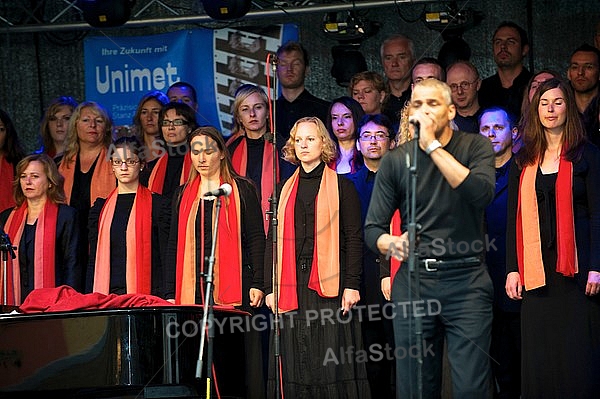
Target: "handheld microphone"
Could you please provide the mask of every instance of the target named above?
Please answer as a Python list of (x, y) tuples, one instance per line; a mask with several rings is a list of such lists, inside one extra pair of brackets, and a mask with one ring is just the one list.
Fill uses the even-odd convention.
[(205, 197), (211, 197), (209, 196), (215, 197), (226, 196), (226, 197), (230, 195), (232, 191), (232, 187), (229, 183), (224, 183), (217, 189), (208, 192), (203, 195)]
[(410, 119), (409, 122), (410, 124), (414, 125), (417, 129), (420, 128), (420, 122), (416, 119)]

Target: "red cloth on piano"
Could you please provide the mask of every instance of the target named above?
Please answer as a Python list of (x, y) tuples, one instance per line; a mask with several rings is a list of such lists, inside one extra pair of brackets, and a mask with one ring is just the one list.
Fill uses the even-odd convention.
[(70, 286), (63, 285), (55, 288), (42, 288), (33, 290), (25, 299), (19, 310), (23, 313), (52, 312), (79, 310), (112, 309), (140, 307), (174, 306), (173, 304), (156, 296), (143, 294), (125, 294), (121, 295), (115, 294), (103, 294), (99, 293), (83, 294), (78, 292)]

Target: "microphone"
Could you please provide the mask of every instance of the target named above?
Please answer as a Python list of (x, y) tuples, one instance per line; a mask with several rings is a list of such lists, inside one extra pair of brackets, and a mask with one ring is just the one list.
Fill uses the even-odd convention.
[(409, 123), (413, 125), (414, 127), (414, 131), (413, 138), (418, 140), (420, 135), (420, 122), (416, 119), (409, 119)]
[(224, 183), (217, 189), (208, 192), (203, 195), (205, 197), (211, 197), (209, 196), (215, 197), (226, 196), (226, 197), (230, 195), (232, 191), (232, 187), (229, 183)]
[(268, 53), (268, 58), (273, 65), (278, 65), (279, 61), (279, 60), (276, 54), (274, 53)]

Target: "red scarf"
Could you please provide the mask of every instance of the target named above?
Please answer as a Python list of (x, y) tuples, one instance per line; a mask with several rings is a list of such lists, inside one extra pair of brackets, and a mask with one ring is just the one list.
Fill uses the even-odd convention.
[[(261, 191), (260, 195), (261, 201), (261, 205), (263, 212), (263, 220), (265, 232), (267, 234), (269, 226), (269, 221), (266, 216), (270, 208), (269, 198), (272, 194), (274, 190), (273, 174), (272, 170), (273, 162), (273, 149), (271, 144), (266, 140), (264, 140), (264, 146), (262, 160)], [(247, 170), (248, 155), (247, 150), (247, 141), (245, 136), (244, 136), (232, 154), (232, 163), (235, 171), (242, 176), (246, 176)], [(279, 167), (277, 162), (276, 165), (277, 181), (279, 181)]]
[[(541, 241), (536, 191), (535, 184), (539, 162), (532, 165), (526, 166), (521, 174), (516, 220), (517, 224), (516, 231), (518, 264), (521, 281), (527, 291), (544, 286), (546, 282), (541, 247)], [(573, 179), (573, 164), (561, 156), (555, 188), (556, 216), (557, 224), (556, 240), (558, 248), (556, 271), (564, 276), (573, 277), (578, 271), (578, 265), (575, 235), (572, 189)]]
[[(58, 205), (47, 199), (44, 207), (38, 218), (35, 233), (34, 268), (34, 289), (56, 287), (55, 262), (56, 229), (57, 223)], [(19, 251), (15, 250), (16, 258), (12, 260), (9, 256), (7, 271), (7, 288), (8, 296), (7, 305), (21, 305), (21, 290), (19, 256)], [(27, 218), (27, 201), (12, 211), (9, 216), (4, 227), (13, 244), (18, 246), (21, 240)], [(3, 287), (2, 277), (0, 274), (0, 287)]]
[(4, 156), (0, 155), (0, 193), (2, 193), (0, 196), (0, 211), (16, 206), (13, 195), (13, 191), (14, 171), (13, 165), (8, 162)]
[[(232, 194), (226, 198), (220, 209), (218, 230), (213, 271), (214, 275), (214, 291), (213, 296), (215, 304), (238, 306), (242, 304), (242, 261), (241, 238), (241, 219), (239, 189), (234, 181)], [(186, 186), (182, 194), (179, 206), (176, 281), (176, 304), (195, 304), (196, 291), (198, 286), (198, 280), (196, 274), (196, 249), (201, 249), (200, 264), (204, 273), (204, 223), (204, 203), (200, 189), (200, 176), (197, 176), (191, 183)], [(201, 237), (196, 237), (197, 218), (199, 208), (201, 220), (199, 232)], [(212, 220), (214, 225), (216, 213), (216, 201), (213, 201), (213, 215)]]
[[(336, 172), (325, 166), (316, 200), (315, 240), (312, 265), (308, 288), (315, 290), (320, 296), (331, 298), (339, 295), (339, 275), (340, 271), (339, 254), (339, 200), (338, 177)], [(278, 234), (280, 238), (277, 242), (278, 270), (279, 281), (275, 282), (279, 289), (279, 298), (278, 305), (281, 312), (287, 312), (298, 308), (296, 272), (295, 233), (295, 204), (299, 180), (299, 167), (282, 188), (280, 204), (278, 208), (278, 217), (281, 221), (278, 225)]]
[[(110, 161), (108, 157), (106, 148), (103, 148), (98, 156), (96, 165), (92, 177), (90, 189), (90, 207), (97, 198), (106, 198), (116, 186), (116, 179), (112, 169)], [(70, 202), (74, 180), (75, 166), (77, 154), (68, 159), (63, 159), (60, 163), (58, 170), (64, 178), (64, 188), (68, 204)]]
[[(402, 234), (401, 227), (401, 218), (399, 210), (396, 210), (393, 215), (390, 225), (390, 231), (391, 235), (395, 236), (399, 236)], [(390, 259), (390, 274), (391, 280), (390, 284), (393, 286), (393, 282), (395, 277), (401, 266), (401, 262), (395, 257), (391, 256)]]
[[(168, 160), (168, 152), (161, 157), (159, 159), (153, 169), (149, 178), (148, 187), (151, 191), (162, 195), (166, 175)], [(183, 185), (187, 180), (192, 167), (190, 152), (188, 150), (184, 157), (182, 172), (180, 176), (180, 185)]]
[[(126, 233), (126, 285), (128, 294), (151, 294), (152, 268), (152, 194), (150, 190), (139, 184), (129, 218)], [(115, 189), (108, 197), (101, 211), (99, 219), (99, 228), (95, 267), (93, 291), (108, 295), (110, 291), (110, 274), (111, 270), (110, 257), (110, 243), (111, 239), (110, 232), (119, 190)]]

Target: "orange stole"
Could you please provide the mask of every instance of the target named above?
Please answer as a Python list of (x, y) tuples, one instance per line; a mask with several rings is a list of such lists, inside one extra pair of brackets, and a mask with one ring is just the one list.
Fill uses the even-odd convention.
[[(55, 262), (56, 228), (57, 224), (58, 205), (51, 201), (47, 200), (42, 211), (38, 217), (35, 235), (34, 266), (34, 288), (52, 288), (56, 287)], [(8, 259), (7, 276), (7, 305), (20, 305), (21, 297), (19, 251), (15, 249), (16, 259)], [(11, 212), (6, 222), (5, 229), (12, 241), (13, 245), (19, 246), (27, 218), (27, 201)], [(0, 274), (0, 287), (3, 287), (2, 277)]]
[[(160, 157), (152, 171), (149, 178), (148, 187), (151, 191), (159, 194), (163, 193), (164, 184), (165, 180), (168, 161), (168, 152)], [(188, 151), (184, 157), (183, 166), (180, 178), (180, 185), (183, 185), (187, 180), (192, 167), (190, 152)]]
[[(264, 140), (264, 146), (262, 160), (261, 189), (260, 197), (261, 199), (261, 205), (263, 212), (263, 220), (265, 232), (267, 234), (270, 224), (268, 218), (266, 217), (267, 213), (270, 209), (270, 205), (269, 198), (272, 194), (274, 190), (274, 186), (272, 169), (273, 163), (273, 149), (271, 144), (266, 140)], [(248, 156), (247, 151), (247, 142), (244, 136), (232, 155), (232, 163), (235, 171), (242, 176), (246, 176)], [(279, 166), (276, 162), (277, 181), (279, 181)]]
[[(126, 285), (128, 294), (151, 294), (152, 268), (152, 194), (150, 190), (139, 184), (129, 218), (126, 233)], [(93, 291), (104, 294), (110, 294), (110, 273), (111, 269), (110, 258), (110, 231), (118, 195), (118, 189), (114, 189), (108, 197), (101, 211), (99, 219), (99, 232), (95, 266)]]
[(0, 211), (16, 206), (13, 195), (13, 189), (12, 185), (15, 178), (13, 165), (9, 163), (3, 155), (0, 155), (0, 193), (2, 193), (0, 196)]
[[(394, 213), (390, 225), (390, 234), (394, 236), (399, 236), (402, 234), (401, 227), (401, 216), (398, 208)], [(390, 275), (391, 279), (390, 283), (393, 287), (393, 282), (395, 277), (401, 266), (401, 262), (397, 259), (392, 256), (390, 258)]]
[[(308, 287), (314, 290), (322, 297), (336, 297), (339, 293), (339, 275), (340, 271), (339, 254), (339, 194), (337, 173), (325, 166), (316, 200), (315, 245), (313, 252), (313, 262)], [(278, 225), (278, 234), (280, 238), (277, 243), (278, 269), (279, 280), (272, 283), (278, 285), (279, 293), (278, 307), (281, 312), (287, 312), (298, 308), (296, 271), (295, 236), (294, 220), (295, 204), (299, 179), (299, 167), (292, 176), (284, 185), (282, 189), (278, 211), (278, 217), (281, 221)]]
[[(102, 148), (97, 160), (92, 177), (90, 192), (90, 207), (97, 198), (106, 198), (116, 186), (116, 180), (108, 157), (106, 148)], [(60, 162), (59, 171), (64, 178), (64, 188), (68, 204), (70, 202), (74, 179), (76, 159), (77, 154), (69, 159), (64, 159)]]
[[(235, 180), (232, 185), (233, 190), (230, 196), (225, 198), (219, 212), (219, 221), (213, 271), (214, 279), (214, 289), (213, 296), (215, 304), (238, 306), (242, 304), (242, 262), (241, 239), (241, 216), (239, 191)], [(196, 274), (196, 250), (199, 246), (201, 253), (200, 265), (204, 265), (204, 203), (200, 189), (200, 176), (197, 176), (191, 183), (186, 186), (182, 194), (179, 209), (176, 278), (176, 304), (195, 304), (196, 291), (198, 286), (198, 280)], [(196, 236), (196, 232), (198, 209), (200, 209), (201, 224), (199, 229), (200, 241)], [(212, 220), (214, 225), (216, 213), (216, 201), (213, 201), (213, 215)]]
[[(518, 199), (516, 227), (517, 253), (518, 266), (522, 284), (529, 290), (544, 286), (546, 282), (541, 247), (541, 240), (535, 183), (539, 163), (537, 162), (524, 168), (520, 178), (520, 187)], [(557, 241), (558, 253), (556, 271), (568, 277), (573, 277), (578, 271), (578, 264), (575, 237), (573, 202), (572, 194), (573, 172), (573, 164), (561, 156), (555, 188)]]

